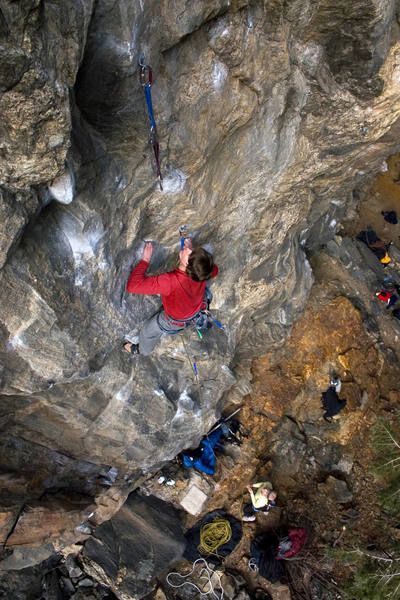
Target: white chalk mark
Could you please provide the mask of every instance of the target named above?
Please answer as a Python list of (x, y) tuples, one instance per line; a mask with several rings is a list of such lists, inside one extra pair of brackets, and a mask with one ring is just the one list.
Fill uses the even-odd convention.
[(213, 86), (215, 90), (219, 92), (221, 91), (228, 73), (226, 66), (224, 64), (217, 61), (214, 65), (213, 74)]

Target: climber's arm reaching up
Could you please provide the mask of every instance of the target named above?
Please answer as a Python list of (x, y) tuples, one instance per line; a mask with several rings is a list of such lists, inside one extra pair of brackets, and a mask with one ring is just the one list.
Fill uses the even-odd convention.
[(151, 242), (146, 242), (143, 252), (141, 261), (136, 266), (132, 272), (128, 281), (126, 290), (131, 293), (144, 294), (150, 295), (155, 294), (163, 294), (168, 295), (171, 290), (171, 283), (169, 275), (166, 273), (156, 276), (146, 276), (145, 274), (153, 253), (153, 246)]

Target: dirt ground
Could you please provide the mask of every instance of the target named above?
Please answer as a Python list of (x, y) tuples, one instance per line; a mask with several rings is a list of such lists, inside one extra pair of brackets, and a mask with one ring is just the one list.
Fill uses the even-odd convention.
[[(387, 170), (377, 176), (370, 188), (361, 202), (358, 211), (357, 217), (346, 225), (346, 232), (349, 236), (353, 237), (368, 226), (371, 226), (382, 240), (391, 241), (398, 245), (400, 236), (400, 154), (390, 157), (386, 162), (387, 166)], [(388, 223), (381, 214), (381, 211), (392, 211), (396, 211), (399, 219), (399, 223), (395, 225)]]
[[(267, 515), (257, 514), (256, 523), (243, 523), (243, 538), (224, 564), (225, 569), (239, 574), (245, 579), (248, 592), (260, 588), (267, 590), (274, 600), (291, 600), (290, 591), (285, 582), (273, 585), (249, 568), (251, 540), (259, 533), (285, 525), (306, 527), (309, 542), (297, 560), (304, 560), (303, 571), (317, 572), (319, 568), (328, 582), (347, 577), (346, 570), (335, 564), (321, 548), (351, 544), (354, 540), (369, 541), (379, 536), (377, 493), (379, 486), (370, 468), (372, 455), (369, 443), (373, 425), (380, 414), (387, 414), (400, 401), (400, 369), (386, 364), (364, 330), (360, 312), (344, 297), (322, 302), (320, 289), (296, 325), (280, 356), (266, 355), (253, 363), (253, 392), (244, 399), (243, 408), (238, 415), (244, 436), (240, 448), (230, 447), (228, 454), (218, 456), (215, 476), (201, 475), (211, 491), (201, 516), (187, 516), (186, 526), (190, 527), (205, 514), (219, 508), (241, 520), (243, 504), (250, 501), (245, 485), (256, 481), (271, 480), (278, 493), (278, 503)], [(329, 375), (333, 370), (343, 378), (341, 397), (347, 399), (347, 405), (336, 422), (327, 423), (322, 419), (321, 392), (328, 387)], [(344, 503), (335, 487), (337, 481), (348, 490), (349, 497)], [(176, 489), (168, 491), (177, 504), (179, 492), (187, 483), (178, 481)], [(330, 452), (336, 452), (337, 467), (323, 464)], [(177, 568), (183, 572), (190, 567), (183, 561)], [(226, 414), (230, 413), (232, 407), (227, 407)], [(331, 598), (328, 594), (319, 598)]]

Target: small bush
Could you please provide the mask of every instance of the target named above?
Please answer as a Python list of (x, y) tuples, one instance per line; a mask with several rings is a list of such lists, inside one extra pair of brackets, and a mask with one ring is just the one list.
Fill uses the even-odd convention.
[(374, 551), (370, 551), (357, 548), (356, 539), (352, 548), (344, 549), (335, 549), (335, 558), (353, 570), (353, 578), (349, 583), (342, 586), (343, 597), (350, 600), (400, 600), (400, 550), (398, 543), (392, 542), (393, 538), (391, 528), (400, 520), (400, 424), (398, 419), (391, 423), (381, 420), (376, 424), (372, 440), (372, 447), (374, 454), (373, 470), (382, 483), (382, 490), (378, 492), (377, 500), (382, 510), (379, 522), (382, 533), (381, 540), (373, 540), (379, 545), (379, 541), (386, 540), (385, 548)]
[(375, 456), (373, 467), (375, 472), (383, 481), (385, 485), (384, 489), (378, 494), (378, 499), (381, 506), (387, 515), (398, 519), (400, 512), (400, 440), (399, 423), (398, 419), (391, 425), (380, 419), (375, 427), (372, 443)]

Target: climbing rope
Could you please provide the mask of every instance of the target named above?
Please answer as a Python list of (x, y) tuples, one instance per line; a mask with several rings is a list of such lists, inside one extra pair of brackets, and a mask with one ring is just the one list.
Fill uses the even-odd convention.
[[(217, 600), (223, 600), (224, 596), (224, 589), (222, 585), (220, 573), (216, 570), (212, 569), (204, 558), (198, 558), (193, 564), (191, 571), (185, 575), (183, 575), (178, 572), (169, 572), (166, 578), (166, 582), (173, 588), (179, 588), (184, 586), (188, 586), (194, 589), (199, 593), (199, 597), (207, 597)], [(202, 562), (204, 566), (201, 569), (199, 574), (196, 578), (199, 585), (189, 580), (176, 584), (172, 583), (170, 579), (171, 576), (175, 576), (181, 580), (184, 580), (193, 575), (197, 566), (201, 564)], [(217, 592), (216, 588), (217, 588), (221, 591)], [(215, 584), (215, 580), (217, 580), (217, 584)]]
[(198, 375), (197, 365), (196, 362), (192, 361), (186, 344), (184, 338), (184, 329), (181, 335), (181, 336), (181, 337), (184, 349), (185, 352), (192, 370), (194, 374), (195, 380), (197, 387), (199, 399), (200, 407), (202, 406), (202, 396), (200, 383)]
[(212, 554), (218, 557), (218, 548), (227, 543), (231, 539), (232, 535), (231, 527), (229, 521), (221, 517), (215, 517), (213, 522), (204, 524), (201, 528), (200, 533), (200, 543), (197, 550), (202, 554)]
[(259, 568), (258, 566), (257, 559), (253, 557), (251, 557), (248, 561), (248, 568), (252, 571), (254, 572), (258, 572)]
[(188, 351), (188, 349), (184, 339), (183, 332), (181, 337), (183, 345), (185, 351), (190, 365), (193, 372), (197, 381), (198, 378), (198, 375), (197, 366), (195, 362), (193, 362)]
[[(144, 91), (150, 124), (150, 142), (152, 146), (154, 154), (156, 166), (156, 171), (161, 191), (164, 189), (162, 183), (163, 179), (161, 171), (159, 156), (159, 145), (156, 128), (156, 124), (153, 110), (151, 94), (152, 76), (152, 70), (150, 66), (145, 64), (143, 55), (142, 53), (139, 60), (140, 72), (140, 83)], [(147, 79), (146, 76), (146, 71), (147, 73)]]

